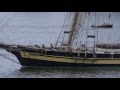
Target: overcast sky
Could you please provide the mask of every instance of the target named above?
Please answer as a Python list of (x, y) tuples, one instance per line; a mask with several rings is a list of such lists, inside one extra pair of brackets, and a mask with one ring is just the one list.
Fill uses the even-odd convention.
[[(4, 41), (5, 42), (23, 44), (27, 44), (31, 42), (35, 44), (36, 43), (40, 44), (42, 43), (49, 44), (51, 42), (55, 42), (61, 29), (61, 27), (57, 28), (48, 28), (44, 29), (39, 27), (53, 26), (58, 27), (63, 25), (64, 17), (65, 19), (66, 12), (0, 12), (0, 29), (1, 33), (0, 34), (0, 41)], [(113, 43), (115, 41), (120, 41), (120, 30), (119, 32), (120, 24), (120, 13), (118, 12), (113, 12), (115, 13), (111, 13), (111, 21), (114, 25), (111, 35)], [(104, 33), (105, 39), (105, 40), (109, 40), (107, 39), (109, 31), (106, 31), (102, 32), (98, 32), (101, 34), (100, 36), (100, 40), (104, 41), (101, 38), (104, 36), (102, 36)], [(100, 20), (108, 21), (105, 19), (108, 18), (108, 15), (105, 16), (105, 12), (104, 14), (101, 12), (99, 16), (101, 16), (103, 15), (103, 17), (100, 17)], [(106, 14), (108, 13), (107, 11)], [(10, 26), (12, 27), (7, 27)]]

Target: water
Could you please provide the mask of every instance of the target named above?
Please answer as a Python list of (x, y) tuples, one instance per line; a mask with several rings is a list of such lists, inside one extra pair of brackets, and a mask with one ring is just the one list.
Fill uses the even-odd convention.
[[(38, 13), (28, 12), (15, 12), (17, 13), (11, 12), (0, 12), (0, 32), (1, 30), (0, 37), (0, 42), (4, 42), (18, 44), (22, 44), (26, 45), (30, 44), (34, 45), (35, 44), (40, 44), (38, 45), (44, 44), (48, 46), (50, 46), (50, 43), (55, 43), (56, 39), (56, 38), (58, 35), (64, 20), (65, 14), (67, 13), (61, 12), (48, 13), (42, 12)], [(100, 67), (92, 68), (88, 68), (90, 67), (84, 68), (49, 68), (29, 67), (22, 67), (19, 63), (16, 57), (10, 53), (4, 50), (0, 50), (0, 78), (119, 78), (120, 76), (120, 67), (104, 67), (98, 68)], [(114, 15), (113, 21), (115, 30), (113, 34), (115, 35), (111, 35), (114, 39), (114, 41), (118, 42), (120, 41), (119, 34), (120, 36), (119, 31), (120, 13), (112, 13), (112, 15)], [(55, 27), (53, 29), (53, 26), (57, 26)], [(46, 27), (47, 25), (47, 29)]]

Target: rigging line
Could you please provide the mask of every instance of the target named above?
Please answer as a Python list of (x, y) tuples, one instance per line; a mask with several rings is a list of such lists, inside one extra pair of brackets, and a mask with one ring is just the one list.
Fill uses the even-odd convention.
[[(80, 37), (79, 37), (78, 43), (79, 43), (80, 46), (79, 47), (81, 46), (82, 36), (83, 34), (84, 25), (81, 27), (81, 30), (79, 32)], [(85, 20), (85, 16), (84, 16), (83, 20)], [(85, 14), (86, 15), (86, 14)]]
[[(84, 15), (83, 16), (83, 12), (79, 13), (79, 19), (77, 25), (78, 23), (78, 27), (76, 29), (76, 33), (75, 31), (72, 39), (72, 45), (74, 41), (76, 38), (78, 39), (77, 36), (78, 38), (79, 32), (81, 30), (79, 30), (81, 26), (82, 26), (81, 21)], [(77, 41), (76, 42), (77, 44)]]
[(79, 14), (81, 12), (76, 12), (75, 11), (74, 16), (72, 20), (72, 27), (70, 31), (70, 33), (68, 37), (69, 37), (67, 41), (67, 45), (66, 49), (69, 50), (71, 50), (72, 42), (74, 33), (76, 32), (77, 24), (78, 24)]
[(111, 23), (111, 14), (109, 12), (109, 23)]
[[(71, 15), (71, 11), (68, 18), (67, 24), (68, 26), (70, 19)], [(65, 32), (61, 43), (61, 48), (64, 41), (65, 36)], [(67, 26), (66, 29), (67, 31)], [(71, 24), (71, 26), (72, 26), (72, 25)]]
[(65, 32), (63, 38), (63, 39), (61, 43), (61, 47), (62, 47), (64, 40), (65, 36)]
[[(18, 25), (14, 26), (6, 26), (4, 27), (8, 27), (21, 28), (44, 28), (42, 29), (46, 28), (44, 29), (49, 28), (61, 28), (61, 26), (27, 26), (21, 25)], [(62, 27), (71, 27), (73, 25), (65, 25)]]
[[(97, 42), (96, 43), (98, 44), (98, 43), (100, 43), (101, 41), (99, 41), (99, 35), (102, 36), (99, 34), (99, 29), (97, 28), (96, 32), (97, 31)], [(100, 13), (97, 13), (97, 25), (99, 25), (100, 22)], [(96, 51), (100, 50), (98, 48), (97, 49)], [(103, 30), (101, 29), (101, 30)], [(102, 31), (101, 31), (102, 32)], [(101, 39), (100, 40), (101, 40)], [(103, 41), (103, 40), (102, 40)]]
[(55, 44), (55, 48), (56, 47), (59, 40), (61, 34), (63, 30), (63, 26), (64, 26), (68, 15), (68, 12), (65, 17), (64, 22), (60, 32), (56, 42)]
[[(95, 12), (95, 25), (97, 25), (97, 12)], [(94, 54), (95, 52), (96, 42), (96, 38), (94, 38)], [(94, 37), (95, 35), (96, 37), (96, 33), (95, 33), (97, 30), (96, 31), (97, 28), (94, 29)]]
[[(89, 27), (90, 23), (91, 17), (91, 12), (88, 13), (89, 17), (88, 15), (88, 20), (87, 24)], [(86, 37), (86, 44), (85, 42), (86, 46), (86, 50), (87, 50), (88, 38)], [(88, 35), (89, 29), (86, 31), (86, 36)], [(84, 28), (83, 27), (83, 29), (84, 29)], [(81, 36), (81, 38), (82, 38), (82, 37)]]
[(5, 26), (10, 24), (12, 20), (16, 17), (17, 13), (14, 13), (2, 26), (0, 29), (2, 30), (6, 27)]
[[(111, 17), (109, 12), (109, 23), (111, 23)], [(112, 37), (112, 32), (110, 34), (110, 39), (111, 43), (112, 41), (111, 35)], [(112, 49), (115, 50), (114, 48), (111, 47), (111, 51), (112, 53)], [(111, 28), (110, 31), (114, 31), (113, 30), (113, 28)]]
[[(94, 28), (94, 37), (95, 35), (94, 42), (94, 48), (93, 51), (94, 49), (93, 53), (94, 51), (93, 57), (96, 58), (96, 33), (98, 29), (97, 27), (95, 30)], [(95, 12), (95, 25), (97, 25), (97, 20), (98, 16), (97, 18), (97, 12)], [(97, 35), (97, 37), (98, 37), (98, 36)]]
[(10, 22), (11, 23), (12, 20), (16, 17), (16, 13), (8, 20), (7, 24), (8, 26)]
[[(79, 22), (78, 24), (79, 24), (77, 30), (78, 30), (76, 35), (77, 35), (76, 38), (77, 38), (76, 45), (76, 47), (79, 41), (79, 38), (77, 38), (78, 36), (80, 36), (80, 32), (81, 32), (81, 30), (79, 30), (80, 28), (81, 27), (82, 30), (85, 21), (85, 17), (86, 17), (86, 12), (85, 13), (83, 13), (83, 25), (81, 25), (80, 20), (82, 19), (80, 17), (78, 22)], [(80, 25), (81, 25), (81, 26)]]
[[(91, 15), (91, 12), (88, 12), (88, 20), (87, 24), (89, 27)], [(87, 46), (88, 40), (87, 42), (88, 38), (86, 37), (86, 44), (85, 42), (86, 46), (86, 50), (87, 50)], [(89, 28), (86, 32), (86, 36), (88, 35)], [(85, 28), (84, 26), (83, 30)]]
[[(110, 34), (111, 34), (109, 29), (109, 45), (111, 43), (111, 39)], [(110, 14), (108, 12), (108, 21), (110, 24)]]
[(0, 53), (0, 57), (1, 56), (15, 63), (20, 64), (19, 62), (15, 61), (15, 60), (10, 58), (5, 55)]
[[(88, 22), (87, 23), (89, 27), (89, 21), (90, 21), (90, 12), (87, 12), (84, 18), (84, 23), (86, 19), (85, 18), (87, 16), (87, 13), (88, 13)], [(86, 45), (85, 45), (87, 50), (87, 40), (86, 40), (86, 42), (85, 41)], [(85, 24), (84, 27), (82, 28), (82, 31), (85, 29)], [(86, 34), (88, 33), (88, 30), (86, 31)], [(82, 40), (82, 37), (81, 37), (81, 40)], [(82, 35), (81, 35), (82, 36)], [(87, 38), (86, 39), (87, 39)]]
[[(97, 24), (99, 24), (100, 20), (99, 13), (97, 13)], [(97, 30), (97, 43), (98, 45), (99, 36), (98, 32), (99, 34), (98, 29), (98, 27)]]
[[(75, 34), (74, 39), (78, 39), (76, 41), (76, 48), (77, 46), (77, 45), (79, 41), (78, 35), (79, 37), (80, 35), (80, 29), (79, 31), (80, 27), (82, 27), (81, 23), (80, 22), (81, 18), (79, 18), (78, 23), (79, 21), (78, 25), (77, 30)], [(84, 16), (84, 15), (83, 14), (83, 16)], [(84, 17), (83, 18), (84, 20)]]
[[(102, 41), (101, 43), (104, 44), (104, 37), (103, 39), (104, 30), (105, 29), (101, 28), (102, 36), (101, 34), (102, 38), (101, 37)], [(101, 17), (103, 21), (104, 21), (104, 17)]]
[(118, 43), (120, 43), (120, 31), (119, 33), (119, 37), (118, 40), (119, 38)]
[[(111, 44), (111, 39), (110, 34), (111, 34), (109, 29), (108, 34), (108, 44)], [(109, 49), (109, 48), (108, 47), (108, 49)]]
[[(87, 13), (88, 13), (89, 16), (90, 14), (90, 13), (86, 12), (84, 18), (84, 26), (82, 27), (81, 32), (80, 44), (81, 46), (82, 38), (82, 36), (85, 29), (86, 32), (85, 27), (85, 22), (87, 19), (86, 20), (87, 16)], [(84, 46), (83, 44), (82, 46)]]
[(8, 15), (4, 16), (0, 21), (0, 24), (6, 19)]
[[(71, 11), (68, 18), (68, 20), (65, 26), (71, 26), (72, 28), (72, 25), (69, 25), (71, 15)], [(64, 28), (67, 29), (69, 27)]]

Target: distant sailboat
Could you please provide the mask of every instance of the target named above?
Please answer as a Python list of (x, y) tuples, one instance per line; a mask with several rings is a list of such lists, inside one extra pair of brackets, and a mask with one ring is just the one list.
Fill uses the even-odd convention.
[[(50, 67), (94, 67), (113, 66), (120, 66), (120, 54), (119, 50), (120, 48), (120, 44), (111, 44), (113, 45), (107, 44), (99, 44), (98, 41), (96, 43), (96, 39), (98, 36), (98, 32), (97, 34), (95, 33), (96, 29), (101, 28), (111, 28), (113, 27), (112, 23), (111, 25), (107, 24), (103, 24), (100, 26), (91, 26), (91, 28), (89, 29), (85, 29), (84, 25), (85, 23), (86, 15), (90, 16), (90, 12), (74, 12), (73, 17), (71, 28), (68, 29), (70, 30), (63, 30), (63, 27), (59, 35), (56, 43), (54, 47), (51, 43), (51, 47), (45, 47), (45, 45), (40, 46), (38, 45), (33, 46), (15, 45), (10, 45), (3, 43), (0, 44), (0, 48), (6, 49), (9, 52), (13, 54), (17, 57), (20, 62), (22, 66), (31, 66)], [(84, 30), (89, 30), (87, 31), (86, 32), (86, 41), (85, 43), (81, 43), (80, 39), (77, 38), (81, 36), (82, 35), (84, 34), (79, 35), (79, 31), (81, 33), (83, 33)], [(94, 41), (92, 47), (88, 47), (88, 44), (89, 46), (88, 40), (92, 40)], [(79, 46), (75, 48), (73, 46), (75, 44)], [(113, 49), (117, 49), (119, 51), (114, 51)], [(70, 15), (66, 15), (69, 17), (71, 16), (71, 12)], [(89, 33), (87, 32), (90, 31), (94, 33)], [(61, 34), (63, 38), (61, 39), (60, 40)], [(100, 50), (104, 49), (104, 51), (102, 51)], [(67, 39), (64, 37), (67, 36)], [(69, 21), (68, 19), (67, 22)], [(95, 24), (97, 25), (96, 22)], [(112, 47), (112, 51), (111, 49)], [(98, 51), (99, 49), (100, 51)], [(95, 17), (96, 19), (96, 16)], [(110, 16), (109, 17), (110, 19)], [(89, 20), (90, 22), (90, 19)], [(64, 23), (65, 25), (65, 22)], [(62, 32), (63, 31), (63, 34)]]

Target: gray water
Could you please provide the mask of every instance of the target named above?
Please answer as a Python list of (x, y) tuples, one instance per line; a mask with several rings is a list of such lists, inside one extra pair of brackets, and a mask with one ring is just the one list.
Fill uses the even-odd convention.
[[(37, 45), (45, 44), (46, 46), (50, 46), (50, 43), (55, 43), (62, 26), (66, 13), (64, 12), (19, 12), (0, 12), (0, 42), (12, 43), (15, 44), (28, 45), (32, 44), (31, 45), (39, 44)], [(88, 68), (90, 67), (84, 68), (49, 68), (29, 67), (22, 67), (19, 63), (16, 57), (10, 53), (6, 51), (1, 49), (0, 52), (0, 78), (119, 78), (120, 76), (120, 67), (104, 67)], [(113, 13), (111, 12), (112, 17), (112, 21), (111, 21), (114, 25), (114, 30), (112, 34), (111, 35), (112, 38), (111, 41), (120, 42), (120, 24), (120, 14), (119, 12)], [(105, 31), (104, 35), (107, 37), (107, 35), (108, 31)], [(100, 37), (102, 38), (103, 33), (102, 31)], [(107, 20), (108, 19), (105, 20), (105, 17), (101, 19), (104, 19), (106, 22)], [(101, 15), (104, 13), (100, 13)], [(106, 38), (103, 40), (107, 40)]]

